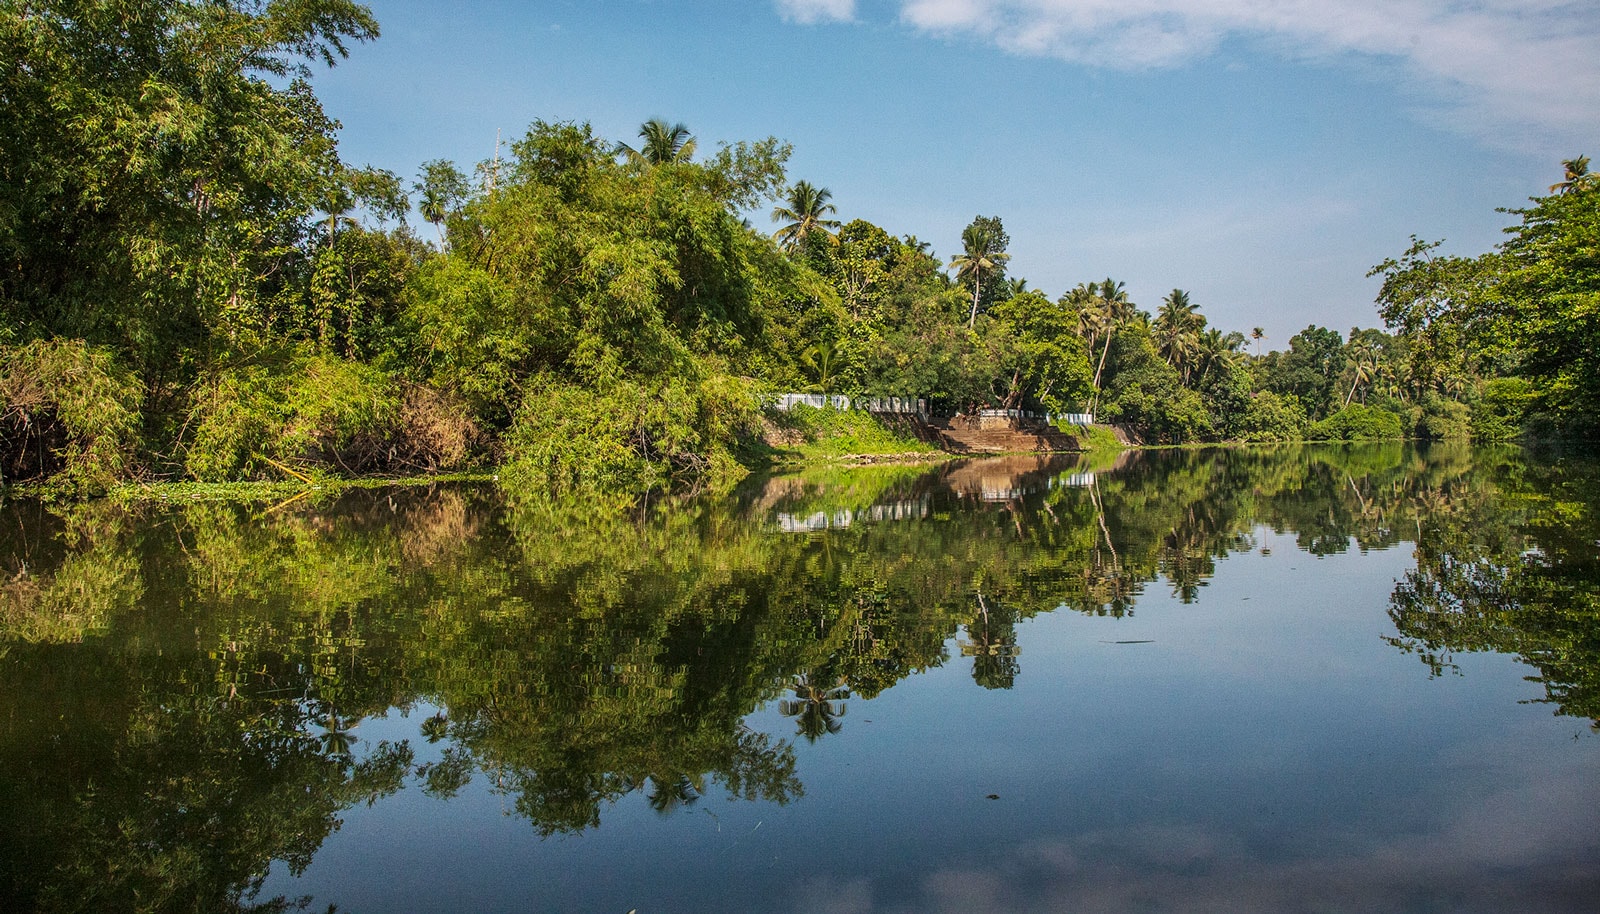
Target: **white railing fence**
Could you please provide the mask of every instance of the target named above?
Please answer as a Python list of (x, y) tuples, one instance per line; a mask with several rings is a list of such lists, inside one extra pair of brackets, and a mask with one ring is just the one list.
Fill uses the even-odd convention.
[[(787, 411), (801, 405), (819, 409), (829, 408), (837, 410), (857, 409), (877, 413), (916, 415), (926, 419), (931, 415), (927, 399), (895, 396), (879, 396), (852, 398), (842, 395), (787, 393), (774, 396), (767, 405), (780, 411)], [(1042, 420), (1054, 424), (1064, 424), (1076, 426), (1088, 426), (1094, 423), (1094, 415), (1086, 413), (1069, 413), (1055, 414), (1016, 410), (985, 409), (978, 412), (979, 418), (1025, 418)]]
[(819, 409), (830, 408), (838, 410), (847, 410), (851, 408), (851, 398), (841, 395), (833, 395), (788, 393), (779, 395), (774, 399), (772, 406), (781, 411), (788, 411), (795, 407), (801, 405)]

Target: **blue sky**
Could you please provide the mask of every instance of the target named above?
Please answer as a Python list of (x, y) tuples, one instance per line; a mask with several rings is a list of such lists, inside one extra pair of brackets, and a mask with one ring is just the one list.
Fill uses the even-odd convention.
[(1185, 288), (1217, 327), (1243, 330), (1262, 325), (1274, 348), (1311, 322), (1341, 330), (1378, 324), (1368, 268), (1405, 248), (1412, 232), (1465, 254), (1489, 249), (1509, 220), (1494, 208), (1518, 205), (1560, 178), (1560, 160), (1585, 152), (1600, 159), (1600, 25), (1589, 2), (1514, 0), (648, 0), (481, 2), (370, 0), (384, 36), (315, 80), (327, 111), (342, 122), (344, 157), (413, 176), (423, 160), (449, 157), (465, 168), (493, 154), (496, 128), (516, 137), (534, 120), (588, 120), (609, 139), (632, 140), (641, 122), (654, 116), (687, 123), (702, 145), (775, 135), (794, 144), (789, 176), (831, 188), (842, 219), (865, 218), (897, 234), (915, 234), (948, 259), (974, 215), (1000, 215), (1012, 239), (1011, 273), (1054, 296), (1081, 281), (1116, 277), (1148, 311), (1173, 287)]

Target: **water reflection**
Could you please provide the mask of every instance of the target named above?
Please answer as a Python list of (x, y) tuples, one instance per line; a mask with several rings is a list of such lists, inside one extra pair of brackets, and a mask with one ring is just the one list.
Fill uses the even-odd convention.
[[(665, 816), (694, 809), (708, 794), (781, 805), (805, 796), (796, 749), (841, 740), (852, 702), (876, 698), (912, 674), (962, 662), (982, 690), (1013, 690), (1024, 673), (1026, 621), (1046, 612), (1132, 617), (1150, 587), (1197, 604), (1225, 556), (1255, 550), (1262, 531), (1290, 535), (1309, 557), (1415, 544), (1417, 566), (1393, 589), (1390, 642), (1443, 675), (1464, 651), (1498, 651), (1522, 658), (1558, 712), (1600, 722), (1599, 475), (1589, 462), (1533, 460), (1520, 451), (1391, 445), (1131, 453), (1104, 467), (1067, 457), (958, 461), (938, 468), (874, 467), (753, 480), (730, 497), (665, 501), (620, 514), (473, 487), (349, 494), (332, 501), (284, 506), (5, 506), (0, 521), (0, 805), (0, 909), (170, 910), (289, 903), (255, 897), (269, 860), (303, 870), (346, 810), (410, 787), (444, 800), (476, 786), (498, 795), (540, 835), (585, 833), (629, 795)], [(372, 739), (370, 720), (420, 708), (407, 739)], [(748, 715), (769, 706), (793, 726), (786, 737), (751, 730)]]

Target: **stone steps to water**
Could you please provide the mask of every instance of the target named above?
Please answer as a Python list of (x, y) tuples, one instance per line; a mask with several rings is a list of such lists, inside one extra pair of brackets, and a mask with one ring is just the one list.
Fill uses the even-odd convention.
[(911, 436), (955, 454), (1043, 453), (1076, 452), (1084, 450), (1076, 438), (1042, 422), (1023, 418), (1015, 427), (981, 427), (977, 421), (963, 418), (928, 420), (916, 415), (881, 413), (873, 413), (883, 424), (900, 433)]
[(974, 429), (955, 426), (935, 426), (943, 447), (955, 453), (1043, 453), (1082, 450), (1075, 438), (1052, 428), (1035, 426), (1009, 429)]

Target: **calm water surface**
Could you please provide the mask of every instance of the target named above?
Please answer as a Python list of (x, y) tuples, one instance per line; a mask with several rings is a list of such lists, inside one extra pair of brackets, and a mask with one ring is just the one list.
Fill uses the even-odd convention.
[(625, 511), (537, 502), (485, 486), (353, 493), (322, 503), (50, 508), (18, 501), (0, 508), (0, 911), (268, 910), (554, 912), (1595, 911), (1600, 881), (1600, 469), (1590, 460), (1495, 448), (1382, 446), (1132, 453), (1113, 463), (1021, 458), (753, 479), (730, 496), (660, 501)]

